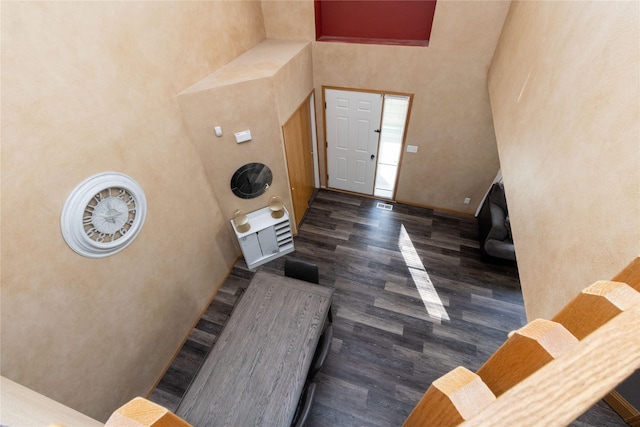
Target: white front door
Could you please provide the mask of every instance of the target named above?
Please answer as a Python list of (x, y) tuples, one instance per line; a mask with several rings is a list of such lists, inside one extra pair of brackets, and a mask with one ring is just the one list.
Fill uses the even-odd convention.
[(378, 93), (358, 92), (329, 89), (325, 89), (325, 113), (327, 152), (328, 187), (354, 192), (371, 195), (374, 187), (380, 130), (383, 95)]

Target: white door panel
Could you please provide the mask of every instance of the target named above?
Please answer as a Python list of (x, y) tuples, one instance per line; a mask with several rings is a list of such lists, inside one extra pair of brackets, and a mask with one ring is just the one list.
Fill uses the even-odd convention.
[(347, 181), (348, 177), (348, 159), (345, 157), (337, 157), (337, 170), (336, 179), (341, 182), (345, 183)]
[[(371, 122), (360, 119), (357, 123), (356, 145), (355, 150), (360, 153), (368, 153), (369, 149), (369, 137), (370, 139), (369, 131), (371, 127)], [(373, 130), (377, 129), (375, 126)]]
[(325, 113), (327, 141), (327, 166), (329, 178), (328, 186), (334, 188), (366, 194), (373, 194), (376, 166), (376, 162), (382, 106), (382, 95), (374, 93), (345, 91), (326, 89), (325, 93), (326, 109)]
[(362, 185), (366, 184), (367, 166), (368, 166), (367, 162), (361, 160), (357, 160), (356, 162), (355, 175), (354, 182), (358, 184), (362, 184)]
[(336, 121), (337, 123), (336, 145), (336, 149), (341, 150), (348, 150), (348, 127), (349, 121), (347, 117), (337, 117)]

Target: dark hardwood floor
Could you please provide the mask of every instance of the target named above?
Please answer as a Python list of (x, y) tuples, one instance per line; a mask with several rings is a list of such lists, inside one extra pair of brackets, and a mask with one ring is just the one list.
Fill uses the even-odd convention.
[[(313, 202), (295, 239), (296, 250), (293, 256), (318, 263), (321, 284), (335, 288), (333, 304), (334, 334), (331, 352), (324, 368), (316, 377), (318, 387), (310, 426), (400, 426), (432, 381), (461, 365), (475, 372), (504, 341), (509, 331), (520, 328), (526, 321), (516, 266), (481, 262), (475, 218), (394, 203), (391, 211), (377, 208), (378, 200), (321, 190)], [(238, 300), (254, 275), (240, 259), (180, 352), (150, 397), (153, 401), (174, 410)], [(626, 426), (623, 420), (601, 401), (571, 425), (576, 426)], [(259, 268), (283, 274), (284, 259), (280, 258)]]

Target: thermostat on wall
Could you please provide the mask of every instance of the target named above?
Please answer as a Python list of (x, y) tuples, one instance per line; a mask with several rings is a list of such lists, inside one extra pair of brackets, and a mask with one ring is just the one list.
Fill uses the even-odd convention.
[(240, 143), (248, 141), (252, 139), (250, 130), (246, 130), (239, 132), (235, 133), (236, 143)]

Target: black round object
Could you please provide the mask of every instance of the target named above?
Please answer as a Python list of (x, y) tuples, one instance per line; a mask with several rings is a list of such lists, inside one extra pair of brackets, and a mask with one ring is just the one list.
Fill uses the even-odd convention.
[(232, 176), (230, 186), (233, 193), (240, 198), (249, 199), (257, 197), (265, 193), (271, 184), (273, 179), (271, 170), (265, 165), (261, 163), (249, 163), (239, 168)]

